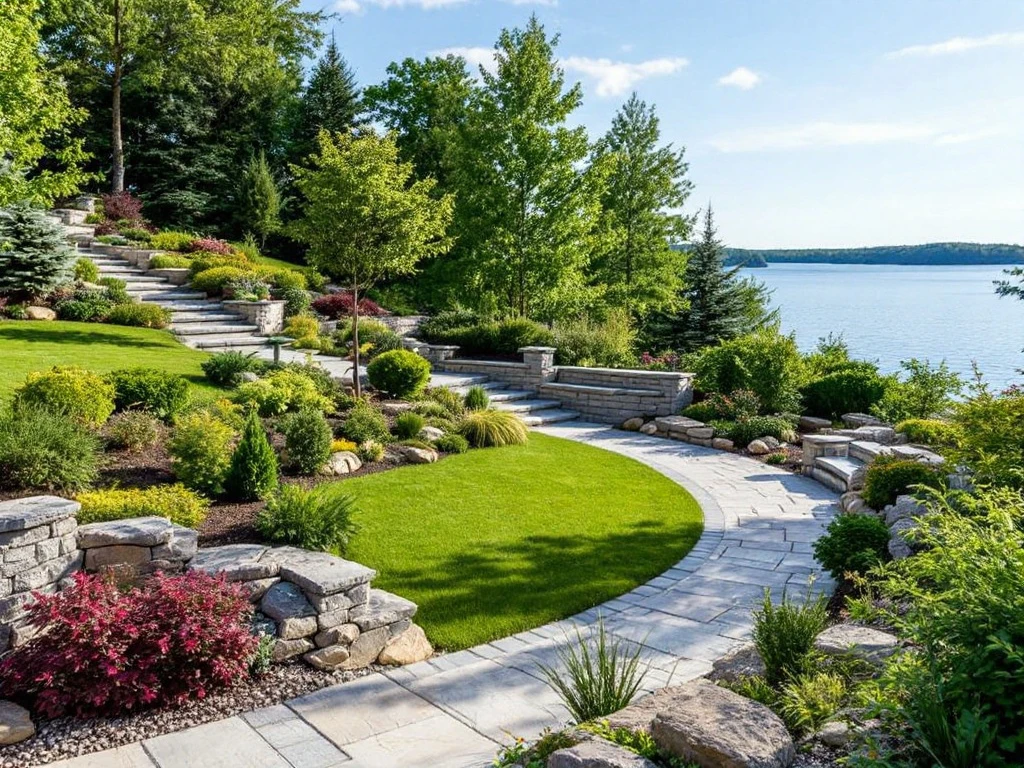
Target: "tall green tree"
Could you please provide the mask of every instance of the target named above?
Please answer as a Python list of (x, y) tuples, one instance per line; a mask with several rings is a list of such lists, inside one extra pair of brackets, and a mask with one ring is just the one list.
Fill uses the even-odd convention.
[(292, 157), (295, 162), (300, 163), (317, 148), (317, 138), (321, 130), (332, 132), (347, 132), (360, 124), (361, 100), (355, 76), (332, 37), (323, 55), (315, 64), (300, 102)]
[(678, 310), (659, 313), (653, 318), (647, 334), (653, 347), (686, 353), (731, 339), (775, 322), (778, 313), (770, 312), (766, 304), (770, 294), (761, 283), (741, 277), (741, 267), (725, 268), (726, 253), (714, 224), (713, 212), (710, 205), (705, 212), (700, 240), (689, 250), (681, 288), (677, 300)]
[(693, 186), (685, 176), (689, 166), (684, 162), (684, 149), (676, 150), (670, 145), (659, 146), (660, 129), (654, 106), (649, 106), (634, 93), (613, 118), (611, 127), (593, 150), (593, 164), (608, 164), (607, 182), (601, 201), (602, 249), (591, 264), (591, 279), (607, 287), (609, 303), (626, 307), (634, 316), (642, 317), (652, 310), (662, 309), (673, 303), (685, 261), (684, 255), (670, 246), (688, 239), (692, 221), (681, 212)]
[(243, 227), (247, 227), (259, 234), (261, 247), (265, 247), (267, 236), (277, 231), (281, 225), (280, 215), (281, 197), (277, 184), (271, 172), (265, 153), (261, 151), (251, 159), (243, 175), (239, 197), (240, 213), (243, 219)]
[(395, 138), (368, 131), (356, 137), (350, 133), (330, 134), (323, 130), (318, 139), (319, 151), (309, 158), (311, 167), (292, 166), (296, 185), (304, 198), (303, 216), (290, 227), (294, 238), (309, 245), (307, 257), (311, 264), (352, 291), (352, 335), (354, 351), (353, 387), (359, 396), (359, 301), (363, 293), (384, 278), (411, 273), (421, 259), (443, 252), (451, 246), (446, 233), (452, 218), (453, 200), (449, 195), (437, 199), (431, 194), (435, 183), (431, 178), (415, 180), (411, 163), (399, 161)]
[(0, 6), (0, 151), (0, 207), (19, 201), (29, 201), (42, 205), (49, 205), (55, 198), (72, 194), (89, 178), (81, 166), (86, 157), (82, 140), (70, 137), (68, 130), (86, 116), (71, 106), (64, 81), (48, 72), (40, 55), (39, 0), (5, 0)]
[(600, 211), (600, 197), (603, 181), (596, 169), (584, 167), (590, 149), (585, 127), (567, 127), (566, 120), (579, 106), (582, 98), (579, 83), (566, 88), (565, 75), (554, 54), (558, 36), (549, 37), (534, 15), (524, 29), (503, 30), (494, 48), (495, 71), (481, 67), (482, 88), (460, 148), (455, 187), (459, 201), (457, 234), (466, 258), (470, 258), (484, 289), (497, 296), (504, 310), (515, 315), (551, 319), (577, 311), (586, 299), (584, 275)]

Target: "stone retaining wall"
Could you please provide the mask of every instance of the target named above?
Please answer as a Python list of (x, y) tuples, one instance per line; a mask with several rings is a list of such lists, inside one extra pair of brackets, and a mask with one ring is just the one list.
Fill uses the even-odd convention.
[(113, 572), (121, 581), (139, 580), (157, 571), (176, 573), (188, 570), (202, 571), (240, 585), (256, 608), (255, 620), (262, 633), (274, 637), (273, 660), (281, 661), (301, 655), (305, 661), (320, 669), (357, 669), (378, 661), (392, 664), (413, 663), (433, 653), (421, 629), (411, 623), (418, 606), (405, 599), (370, 586), (375, 570), (329, 554), (288, 547), (241, 544), (199, 549), (197, 532), (156, 516), (80, 525), (75, 520), (80, 504), (54, 496), (39, 496), (0, 503), (0, 654), (32, 637), (24, 621), (32, 590), (54, 593), (70, 575), (81, 569), (95, 573)]
[(236, 300), (223, 300), (223, 304), (227, 309), (240, 315), (248, 322), (257, 326), (257, 333), (261, 335), (272, 335), (280, 333), (284, 327), (286, 301), (279, 300), (246, 301)]
[(429, 319), (427, 315), (414, 315), (402, 316), (385, 315), (374, 318), (387, 326), (401, 337), (414, 336), (422, 323)]

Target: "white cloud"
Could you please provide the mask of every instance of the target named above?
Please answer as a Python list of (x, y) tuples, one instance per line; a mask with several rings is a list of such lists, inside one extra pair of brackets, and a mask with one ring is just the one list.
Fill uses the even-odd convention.
[(336, 0), (334, 7), (335, 11), (342, 13), (358, 13), (362, 12), (362, 7), (360, 4), (359, 0)]
[(496, 51), (492, 48), (480, 46), (453, 46), (431, 51), (429, 56), (442, 57), (449, 55), (454, 55), (463, 57), (471, 67), (482, 66), (489, 71), (494, 71), (496, 66), (494, 55)]
[(925, 123), (873, 122), (841, 122), (819, 121), (797, 125), (745, 129), (713, 137), (709, 143), (720, 151), (727, 153), (792, 150), (861, 145), (872, 145), (901, 142), (947, 146), (979, 141), (1005, 134), (1005, 128), (993, 127), (955, 129)]
[(688, 60), (680, 57), (654, 59), (637, 63), (619, 62), (604, 58), (597, 59), (573, 56), (565, 58), (561, 62), (566, 69), (578, 72), (597, 81), (597, 96), (614, 96), (624, 93), (639, 81), (650, 77), (674, 74), (688, 65)]
[(998, 33), (981, 37), (955, 37), (938, 43), (910, 46), (884, 54), (886, 58), (898, 58), (912, 56), (937, 56), (962, 53), (981, 48), (1019, 46), (1024, 46), (1024, 31), (1013, 33)]
[(537, 5), (553, 7), (558, 5), (558, 0), (504, 0), (504, 2), (514, 5), (520, 6), (531, 5)]
[(734, 87), (743, 90), (750, 90), (762, 82), (762, 77), (757, 73), (744, 66), (740, 66), (717, 80), (719, 85)]
[(1001, 127), (993, 127), (982, 129), (943, 133), (935, 138), (934, 144), (938, 146), (956, 145), (973, 142), (1004, 135), (1006, 131)]

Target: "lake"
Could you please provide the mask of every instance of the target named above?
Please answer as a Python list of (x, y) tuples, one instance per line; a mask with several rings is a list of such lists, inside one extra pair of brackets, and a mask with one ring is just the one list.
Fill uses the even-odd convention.
[(854, 357), (877, 361), (883, 372), (897, 371), (900, 361), (915, 357), (936, 363), (944, 359), (953, 370), (969, 377), (975, 360), (991, 385), (1001, 388), (1013, 382), (1024, 383), (1017, 369), (1024, 367), (1024, 301), (995, 296), (992, 282), (1002, 276), (1001, 266), (864, 266), (821, 264), (771, 264), (768, 268), (743, 270), (773, 289), (772, 304), (780, 309), (783, 331), (795, 333), (801, 350), (812, 350), (820, 337), (841, 332)]

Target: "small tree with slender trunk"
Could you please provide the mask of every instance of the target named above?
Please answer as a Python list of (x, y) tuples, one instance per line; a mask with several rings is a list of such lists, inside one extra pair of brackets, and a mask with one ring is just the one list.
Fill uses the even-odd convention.
[(304, 197), (303, 217), (291, 226), (293, 237), (309, 245), (308, 258), (313, 265), (352, 291), (353, 386), (358, 397), (361, 392), (359, 378), (359, 301), (365, 291), (384, 278), (413, 273), (419, 260), (446, 252), (452, 244), (446, 233), (454, 212), (451, 195), (435, 198), (430, 194), (436, 183), (432, 178), (415, 180), (412, 164), (400, 162), (394, 137), (366, 131), (357, 136), (323, 131), (318, 135), (318, 151), (308, 158), (308, 168), (292, 166), (297, 188)]

